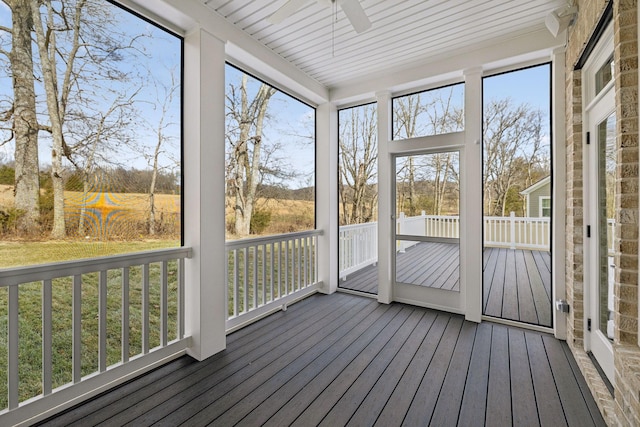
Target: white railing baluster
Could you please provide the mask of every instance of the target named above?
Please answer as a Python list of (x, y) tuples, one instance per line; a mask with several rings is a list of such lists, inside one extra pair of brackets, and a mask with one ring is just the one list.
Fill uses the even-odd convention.
[(150, 301), (149, 288), (149, 263), (145, 263), (143, 266), (142, 283), (142, 354), (148, 354), (149, 350), (149, 325), (149, 305)]
[[(184, 339), (184, 330), (179, 331), (180, 340), (168, 345), (169, 305), (169, 262), (177, 260), (178, 272), (178, 317), (176, 324), (183, 329), (184, 319), (183, 273), (185, 257), (190, 256), (191, 250), (186, 247), (105, 257), (6, 269), (0, 269), (0, 287), (6, 287), (8, 294), (7, 332), (7, 407), (9, 412), (28, 414), (27, 406), (42, 398), (41, 409), (52, 403), (57, 406), (62, 401), (54, 397), (58, 392), (66, 399), (75, 399), (87, 393), (88, 387), (104, 387), (139, 370), (140, 366), (129, 365), (131, 308), (130, 301), (130, 266), (142, 266), (142, 330), (143, 353), (149, 353), (149, 305), (150, 263), (160, 263), (161, 327), (160, 344), (164, 351), (151, 357), (151, 364), (187, 348), (188, 341)], [(61, 331), (54, 330), (53, 285), (56, 280), (72, 278), (72, 286), (60, 289), (71, 293), (71, 321), (72, 349), (70, 372), (61, 372), (62, 377), (71, 375), (71, 383), (54, 388), (59, 380), (54, 365), (54, 342)], [(34, 331), (42, 336), (41, 364), (31, 366), (27, 360), (23, 368), (20, 364), (20, 286), (40, 282), (41, 290), (40, 331)], [(83, 376), (82, 344), (84, 323), (82, 301), (83, 279), (89, 277), (92, 283), (97, 275), (97, 309), (90, 313), (84, 313), (87, 318), (87, 324), (97, 326), (97, 344), (91, 347), (92, 352), (97, 351), (97, 367), (84, 366), (85, 372), (91, 379), (90, 385), (76, 387), (88, 378)], [(120, 299), (122, 317), (111, 322), (108, 315), (109, 280), (112, 271), (121, 271), (122, 294)], [(114, 322), (121, 325), (121, 343), (118, 348), (110, 348), (107, 335)], [(117, 372), (108, 370), (108, 352), (120, 350), (122, 363)], [(39, 377), (41, 391), (39, 395), (20, 396), (29, 388), (20, 382), (31, 381)], [(19, 377), (20, 367), (26, 378)], [(21, 398), (29, 402), (20, 403)], [(96, 292), (92, 285), (91, 293)]]
[(239, 250), (233, 250), (234, 256), (234, 299), (233, 297), (234, 316), (239, 316), (239, 263), (238, 256)]
[(243, 302), (242, 313), (247, 312), (248, 310), (249, 294), (248, 296), (249, 274), (249, 248), (247, 247), (243, 249), (243, 255), (244, 271), (242, 285), (243, 298)]
[(43, 281), (42, 298), (42, 374), (43, 394), (47, 395), (51, 394), (52, 388), (52, 279), (46, 279)]
[(271, 245), (270, 257), (269, 261), (270, 269), (270, 301), (274, 301), (274, 275), (275, 261), (274, 263), (275, 257), (275, 243), (272, 242)]
[(160, 315), (161, 325), (161, 346), (164, 347), (167, 345), (168, 339), (168, 270), (168, 265), (166, 260), (161, 263), (161, 275), (160, 279), (161, 283), (161, 295)]
[[(245, 307), (234, 308), (233, 313), (227, 316), (228, 324), (236, 324), (239, 317), (245, 318), (245, 314), (276, 302), (281, 299), (300, 292), (317, 283), (317, 271), (318, 253), (316, 249), (317, 237), (322, 232), (318, 231), (309, 231), (273, 236), (269, 236), (226, 242), (226, 252), (230, 258), (235, 254), (242, 253), (245, 257), (244, 262), (237, 261), (237, 257), (227, 263), (229, 269), (227, 273), (229, 290), (233, 280), (235, 296), (234, 307), (238, 302), (238, 292), (244, 292)], [(241, 282), (238, 287), (235, 282)], [(241, 274), (244, 279), (239, 279)], [(254, 295), (249, 295), (252, 290)]]
[(18, 407), (19, 403), (19, 373), (18, 375), (19, 366), (19, 290), (18, 286), (9, 286), (8, 329), (8, 342), (9, 346), (8, 355), (8, 407), (10, 410)]
[(252, 286), (254, 290), (253, 293), (253, 307), (254, 309), (258, 307), (258, 250), (258, 245), (254, 246), (253, 247), (253, 282)]
[(82, 335), (81, 324), (82, 284), (82, 277), (79, 273), (73, 276), (73, 297), (72, 308), (73, 312), (72, 319), (72, 331), (73, 337), (72, 341), (73, 351), (73, 366), (72, 371), (74, 383), (80, 383), (82, 375), (81, 368), (81, 357), (82, 343), (81, 339)]
[[(184, 338), (185, 334), (185, 274), (185, 262), (183, 258), (178, 260), (178, 312), (177, 316), (178, 326), (178, 339), (180, 340)], [(227, 287), (225, 287), (225, 293), (226, 299), (228, 302), (227, 291)]]
[(262, 304), (264, 305), (267, 301), (267, 289), (266, 274), (267, 252), (267, 244), (261, 245), (262, 261), (261, 275), (262, 285), (261, 289), (262, 291)]
[(122, 339), (121, 348), (121, 359), (123, 363), (127, 363), (129, 360), (130, 345), (129, 347), (130, 311), (130, 301), (129, 292), (130, 288), (129, 267), (123, 267), (121, 271), (121, 279), (122, 289), (121, 300), (122, 304), (121, 317), (121, 341)]
[(102, 269), (99, 273), (99, 292), (98, 301), (99, 309), (98, 307), (99, 327), (98, 335), (99, 347), (98, 351), (99, 359), (99, 372), (103, 372), (106, 371), (107, 365), (107, 290), (107, 271)]
[(284, 288), (285, 290), (284, 295), (288, 295), (289, 293), (289, 260), (290, 244), (290, 240), (289, 242), (288, 240), (284, 242), (285, 246), (284, 261), (285, 265), (285, 269), (284, 274), (285, 272), (284, 283)]

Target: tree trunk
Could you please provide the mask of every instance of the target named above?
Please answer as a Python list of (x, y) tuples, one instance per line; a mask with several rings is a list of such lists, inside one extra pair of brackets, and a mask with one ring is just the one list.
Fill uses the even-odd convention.
[(18, 225), (19, 232), (32, 233), (39, 233), (39, 199), (40, 195), (39, 176), (38, 141), (38, 125), (36, 113), (34, 81), (34, 71), (31, 40), (31, 30), (33, 25), (30, 0), (15, 0), (9, 3), (12, 11), (12, 50), (10, 54), (10, 59), (13, 78), (14, 104), (14, 121), (13, 128), (15, 140), (15, 181), (14, 198), (15, 208), (22, 213)]
[[(62, 121), (57, 98), (58, 93), (55, 75), (55, 32), (48, 33), (50, 38), (46, 38), (39, 9), (37, 0), (31, 0), (33, 20), (45, 88), (47, 107), (51, 124), (52, 144), (51, 175), (52, 179), (54, 202), (54, 217), (51, 237), (55, 239), (63, 239), (66, 235), (64, 209), (64, 186), (62, 174), (62, 163), (64, 139), (63, 138)], [(49, 15), (52, 20), (51, 3), (47, 0), (46, 5), (49, 10)]]

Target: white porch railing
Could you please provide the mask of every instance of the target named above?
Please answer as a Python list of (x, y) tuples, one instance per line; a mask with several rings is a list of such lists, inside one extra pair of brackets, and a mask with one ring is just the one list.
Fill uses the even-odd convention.
[[(61, 406), (67, 406), (80, 399), (123, 381), (132, 375), (182, 353), (188, 347), (189, 339), (185, 337), (184, 310), (184, 261), (192, 252), (188, 247), (0, 270), (0, 298), (8, 304), (2, 310), (7, 323), (6, 337), (1, 344), (6, 355), (5, 388), (5, 410), (0, 413), (0, 424), (12, 425)], [(42, 325), (35, 332), (24, 325), (35, 323)], [(29, 314), (39, 317), (29, 321)]]
[(228, 270), (227, 275), (227, 331), (231, 331), (264, 315), (277, 308), (285, 308), (288, 303), (316, 291), (318, 287), (318, 275), (317, 271), (318, 255), (317, 249), (318, 237), (322, 233), (318, 230), (231, 241), (225, 243)]
[[(514, 249), (526, 249), (549, 250), (550, 244), (550, 223), (549, 218), (516, 217), (514, 213), (508, 217), (484, 217), (484, 242), (486, 246), (503, 247)], [(339, 233), (339, 265), (340, 277), (344, 279), (350, 274), (377, 262), (377, 221), (364, 224), (341, 226)], [(444, 216), (426, 215), (423, 211), (421, 215), (408, 217), (401, 213), (396, 222), (396, 230), (398, 234), (403, 234), (442, 238), (459, 238), (459, 216)], [(398, 243), (397, 250), (401, 252), (417, 242), (413, 241), (403, 241)], [(613, 220), (609, 220), (609, 227), (614, 227)], [(613, 240), (608, 247), (613, 248)]]
[(366, 267), (377, 262), (377, 243), (378, 239), (377, 234), (377, 222), (358, 224), (343, 226), (339, 228), (339, 269), (341, 277), (344, 279), (347, 275)]
[(509, 217), (484, 217), (484, 240), (485, 246), (498, 247), (507, 247), (511, 249), (526, 249), (549, 250), (550, 246), (550, 218), (524, 217), (516, 217), (513, 211)]

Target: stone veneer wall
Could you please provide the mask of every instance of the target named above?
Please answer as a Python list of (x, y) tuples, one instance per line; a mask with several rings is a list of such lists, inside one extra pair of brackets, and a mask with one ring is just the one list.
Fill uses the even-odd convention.
[(567, 296), (572, 308), (567, 320), (567, 341), (608, 424), (619, 425), (640, 426), (640, 349), (638, 345), (638, 183), (638, 25), (636, 0), (613, 0), (615, 85), (616, 99), (618, 167), (616, 209), (616, 226), (615, 318), (614, 360), (616, 376), (615, 383), (615, 400), (611, 398), (602, 380), (584, 351), (584, 336), (583, 225), (583, 187), (582, 164), (583, 156), (582, 99), (581, 72), (573, 70), (607, 5), (607, 0), (578, 0), (579, 13), (576, 22), (569, 31), (566, 56), (566, 98), (567, 158), (566, 279)]

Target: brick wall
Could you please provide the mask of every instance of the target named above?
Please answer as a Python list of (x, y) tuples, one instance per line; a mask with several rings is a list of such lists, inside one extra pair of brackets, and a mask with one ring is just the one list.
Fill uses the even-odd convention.
[(613, 6), (614, 34), (614, 64), (617, 127), (616, 132), (617, 153), (616, 206), (615, 311), (614, 361), (616, 374), (614, 402), (584, 351), (584, 336), (583, 225), (583, 175), (582, 80), (580, 71), (574, 71), (575, 64), (583, 51), (608, 3), (604, 0), (578, 0), (579, 13), (576, 22), (569, 31), (566, 58), (566, 136), (567, 160), (566, 277), (567, 297), (572, 307), (567, 326), (567, 340), (585, 377), (602, 413), (609, 424), (640, 425), (640, 349), (638, 345), (638, 186), (638, 161), (638, 47), (637, 0), (615, 0)]

